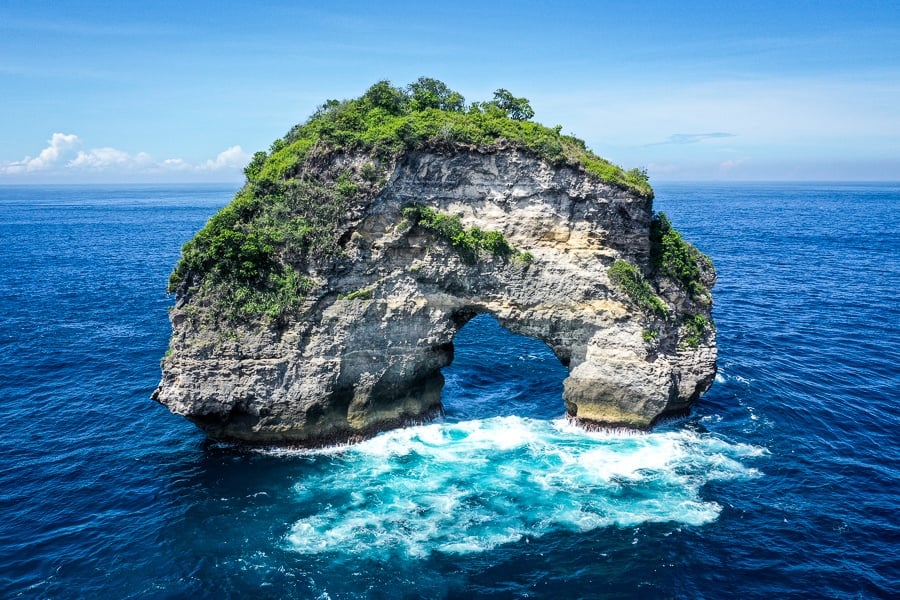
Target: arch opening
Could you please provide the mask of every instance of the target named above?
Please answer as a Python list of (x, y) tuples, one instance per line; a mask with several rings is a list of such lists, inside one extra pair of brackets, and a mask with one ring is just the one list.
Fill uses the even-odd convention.
[(514, 416), (541, 419), (561, 418), (565, 413), (563, 398), (563, 380), (568, 376), (568, 370), (555, 355), (549, 346), (537, 339), (510, 332), (490, 313), (480, 313), (462, 326), (453, 338), (453, 358), (451, 363), (442, 369), (444, 384), (441, 396), (445, 417), (449, 421), (454, 422), (502, 416)]

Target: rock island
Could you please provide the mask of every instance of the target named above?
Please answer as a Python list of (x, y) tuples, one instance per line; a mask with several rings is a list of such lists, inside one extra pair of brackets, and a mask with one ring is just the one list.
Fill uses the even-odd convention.
[(325, 102), (311, 118), (255, 156), (245, 170), (247, 183), (184, 247), (167, 289), (177, 297), (170, 313), (173, 332), (154, 399), (200, 426), (211, 438), (251, 443), (311, 446), (357, 440), (386, 429), (427, 420), (441, 412), (442, 369), (453, 361), (453, 337), (475, 314), (490, 313), (508, 330), (544, 341), (568, 370), (559, 412), (586, 426), (646, 429), (663, 417), (683, 413), (712, 383), (716, 370), (715, 329), (710, 315), (715, 272), (710, 260), (682, 238), (665, 216), (652, 211), (653, 192), (642, 169), (624, 170), (592, 154), (580, 139), (530, 121), (534, 114), (527, 100), (500, 88), (489, 101), (466, 104), (463, 97), (435, 79), (421, 78), (403, 89), (380, 81), (358, 99)]

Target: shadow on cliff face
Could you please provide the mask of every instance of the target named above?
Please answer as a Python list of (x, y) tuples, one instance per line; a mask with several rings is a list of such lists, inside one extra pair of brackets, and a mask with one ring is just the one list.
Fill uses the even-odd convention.
[(511, 415), (542, 419), (560, 418), (566, 413), (562, 397), (563, 387), (562, 382), (569, 370), (562, 365), (548, 346), (539, 340), (511, 333), (500, 325), (496, 318), (488, 314), (480, 314), (470, 321), (454, 336), (454, 361), (442, 371), (445, 378), (442, 399), (446, 420), (461, 421)]

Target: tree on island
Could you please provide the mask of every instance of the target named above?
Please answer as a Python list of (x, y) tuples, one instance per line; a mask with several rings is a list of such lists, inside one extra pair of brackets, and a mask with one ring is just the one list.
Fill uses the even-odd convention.
[(516, 98), (508, 90), (501, 88), (494, 92), (494, 99), (491, 103), (506, 113), (509, 118), (520, 121), (527, 121), (534, 117), (534, 112), (527, 98), (522, 97)]

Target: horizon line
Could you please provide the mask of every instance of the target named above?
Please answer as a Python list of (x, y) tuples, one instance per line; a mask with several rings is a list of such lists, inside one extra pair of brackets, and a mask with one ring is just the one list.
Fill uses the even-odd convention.
[[(900, 179), (660, 179), (650, 180), (649, 185), (678, 183), (695, 184), (713, 183), (720, 184), (757, 184), (791, 183), (830, 184), (845, 183), (850, 184), (873, 183), (896, 184), (900, 185)], [(248, 182), (208, 181), (123, 181), (117, 182), (97, 181), (95, 182), (0, 182), (0, 187), (54, 187), (77, 186), (136, 186), (169, 185), (191, 186), (196, 185), (243, 186)]]

